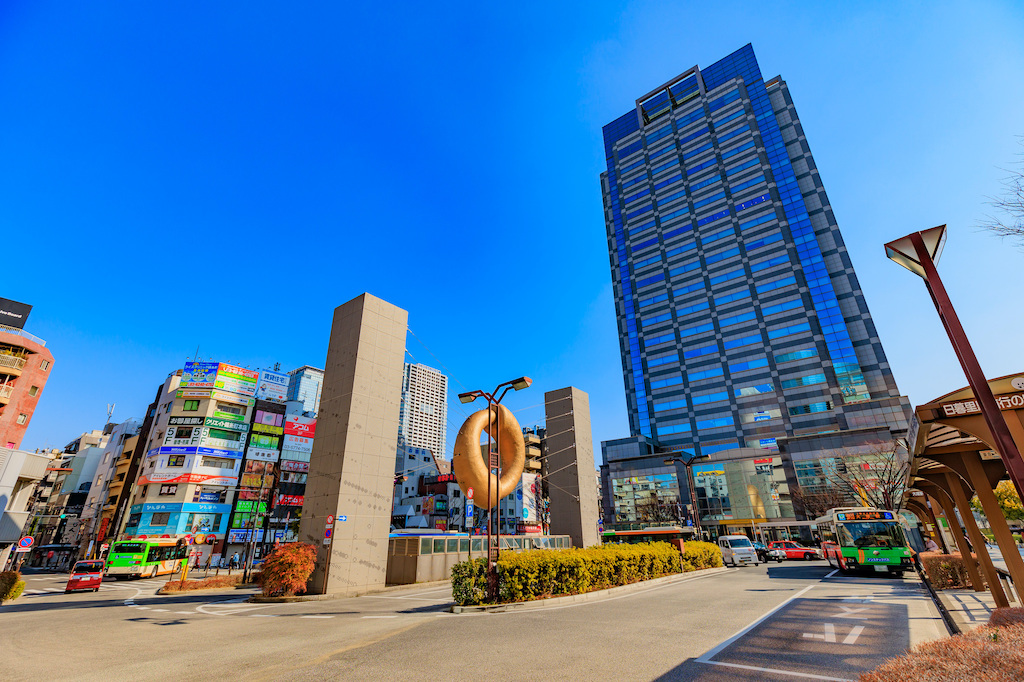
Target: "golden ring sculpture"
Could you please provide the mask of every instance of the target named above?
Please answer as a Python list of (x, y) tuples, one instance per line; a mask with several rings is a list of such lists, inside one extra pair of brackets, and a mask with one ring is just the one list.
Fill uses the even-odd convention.
[[(521, 479), (525, 463), (525, 443), (520, 425), (510, 410), (498, 404), (496, 413), (493, 408), (483, 409), (469, 416), (460, 429), (455, 442), (452, 468), (457, 481), (465, 495), (471, 486), (474, 490), (474, 505), (489, 510), (500, 500), (514, 491)], [(480, 441), (485, 429), (499, 445), (501, 476), (490, 473), (482, 452)], [(500, 428), (496, 428), (495, 419), (500, 414)], [(490, 499), (486, 500), (488, 488), (488, 479), (490, 479)]]

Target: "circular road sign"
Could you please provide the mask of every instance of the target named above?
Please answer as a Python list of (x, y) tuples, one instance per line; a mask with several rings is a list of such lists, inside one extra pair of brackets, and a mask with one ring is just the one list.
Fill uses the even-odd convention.
[(216, 536), (211, 534), (206, 537), (206, 540), (207, 544), (212, 545), (216, 544), (217, 540)]
[(474, 489), (471, 487), (469, 487), (466, 492), (466, 496), (471, 499), (474, 497)]
[(326, 523), (329, 524), (333, 524), (335, 517), (332, 515), (328, 515), (326, 518)]
[(34, 538), (31, 536), (24, 536), (19, 541), (19, 547), (28, 548), (32, 546), (34, 542)]

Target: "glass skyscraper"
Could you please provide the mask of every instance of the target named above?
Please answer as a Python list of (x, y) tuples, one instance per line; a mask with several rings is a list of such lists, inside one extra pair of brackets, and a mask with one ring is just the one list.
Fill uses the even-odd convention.
[(765, 83), (750, 44), (705, 69), (694, 67), (636, 100), (635, 107), (603, 128), (608, 171), (601, 175), (609, 251), (631, 432), (661, 445), (702, 455), (735, 448), (777, 449), (780, 440), (871, 427), (890, 427), (893, 433), (905, 432), (909, 403), (900, 397), (785, 82), (777, 76)]
[(286, 398), (290, 401), (298, 400), (302, 402), (304, 413), (318, 414), (320, 405), (321, 393), (325, 370), (306, 365), (289, 372), (289, 384)]

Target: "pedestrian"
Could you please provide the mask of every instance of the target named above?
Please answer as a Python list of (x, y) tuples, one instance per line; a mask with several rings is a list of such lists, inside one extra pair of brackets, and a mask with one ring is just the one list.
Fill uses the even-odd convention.
[(928, 536), (926, 543), (926, 551), (932, 552), (936, 552), (940, 549), (938, 545), (934, 540), (933, 536)]

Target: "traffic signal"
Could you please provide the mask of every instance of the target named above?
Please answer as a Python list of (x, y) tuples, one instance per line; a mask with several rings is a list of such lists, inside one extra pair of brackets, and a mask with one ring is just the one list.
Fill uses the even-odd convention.
[(61, 513), (59, 517), (61, 519), (66, 519), (67, 515), (66, 513)]

